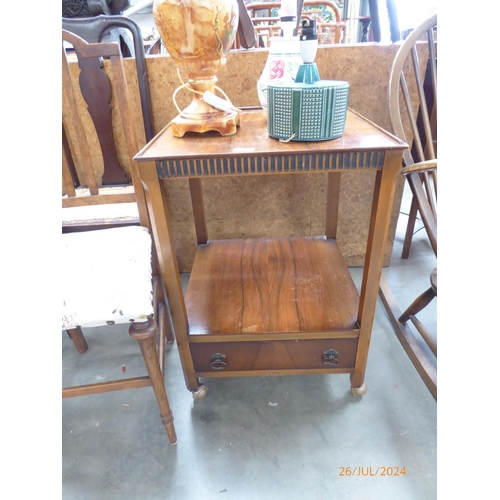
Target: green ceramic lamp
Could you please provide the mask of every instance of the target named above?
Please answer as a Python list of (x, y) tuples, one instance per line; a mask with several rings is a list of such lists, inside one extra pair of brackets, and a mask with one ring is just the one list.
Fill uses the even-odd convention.
[(337, 81), (321, 80), (314, 60), (317, 49), (317, 40), (316, 21), (303, 19), (300, 39), (300, 47), (303, 64), (299, 67), (294, 83), (277, 83), (273, 85), (268, 85), (267, 93), (268, 105), (268, 132), (270, 136), (285, 141), (319, 141), (339, 138), (344, 132), (348, 98), (349, 84), (344, 81)]

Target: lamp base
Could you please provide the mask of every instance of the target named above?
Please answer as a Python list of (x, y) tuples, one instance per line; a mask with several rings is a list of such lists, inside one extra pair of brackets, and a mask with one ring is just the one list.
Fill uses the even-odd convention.
[(239, 125), (239, 117), (237, 112), (233, 111), (223, 112), (219, 114), (208, 117), (204, 116), (197, 117), (186, 117), (182, 115), (179, 115), (172, 121), (171, 126), (174, 137), (183, 137), (188, 132), (204, 133), (210, 131), (214, 131), (218, 132), (223, 136), (227, 136), (235, 134)]
[(207, 91), (213, 94), (215, 90), (216, 76), (209, 78), (189, 79), (190, 88), (194, 90), (192, 101), (171, 123), (172, 130), (174, 137), (183, 137), (185, 133), (190, 132), (203, 133), (211, 131), (217, 131), (223, 136), (232, 135), (236, 133), (239, 122), (238, 112), (232, 109), (228, 109), (224, 111), (213, 106), (205, 101), (202, 96)]

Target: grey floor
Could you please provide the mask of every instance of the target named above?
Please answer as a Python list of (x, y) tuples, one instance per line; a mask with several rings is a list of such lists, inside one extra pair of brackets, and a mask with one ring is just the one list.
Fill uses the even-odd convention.
[[(380, 300), (376, 314), (366, 375), (368, 391), (362, 398), (351, 395), (348, 375), (231, 378), (203, 380), (210, 389), (206, 398), (195, 402), (185, 387), (176, 345), (168, 345), (166, 387), (173, 412), (179, 441), (175, 447), (169, 444), (159, 417), (157, 405), (151, 388), (147, 388), (62, 400), (62, 498), (67, 499), (177, 499), (181, 500), (330, 499), (334, 498), (420, 500), (437, 498), (437, 403), (415, 370), (392, 329)], [(90, 349), (86, 355), (78, 355), (70, 340), (63, 333), (63, 385), (89, 382), (126, 375), (144, 375), (144, 368), (135, 341), (129, 339), (126, 328), (118, 327), (104, 335), (97, 329), (85, 331)], [(416, 234), (411, 256), (407, 261), (400, 258), (402, 238), (407, 216), (401, 214), (391, 263), (384, 273), (401, 308), (428, 287), (430, 272), (437, 262), (422, 230)], [(436, 304), (434, 300), (422, 319), (436, 332)], [(351, 272), (358, 287), (362, 270), (354, 267)], [(401, 211), (407, 211), (406, 198)]]

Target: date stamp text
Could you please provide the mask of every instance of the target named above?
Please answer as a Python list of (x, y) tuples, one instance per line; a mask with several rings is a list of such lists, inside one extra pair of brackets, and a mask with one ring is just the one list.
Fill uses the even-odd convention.
[(388, 477), (407, 476), (406, 467), (388, 466), (380, 466), (376, 467), (370, 466), (365, 467), (361, 466), (357, 466), (353, 467), (349, 466), (345, 467), (344, 466), (340, 466), (339, 476), (348, 477), (373, 477), (377, 476), (382, 477)]

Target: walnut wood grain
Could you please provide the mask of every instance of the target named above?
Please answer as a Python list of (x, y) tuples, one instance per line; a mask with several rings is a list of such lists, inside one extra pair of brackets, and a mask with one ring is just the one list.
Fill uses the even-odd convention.
[(322, 238), (290, 238), (242, 240), (226, 240), (214, 241), (200, 247), (196, 256), (186, 293), (186, 304), (190, 335), (217, 334), (244, 334), (272, 332), (339, 331), (348, 331), (356, 328), (357, 310), (359, 297), (348, 270), (343, 261), (335, 241)]

